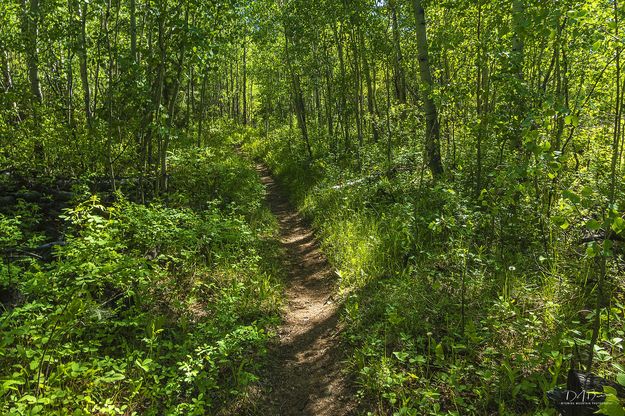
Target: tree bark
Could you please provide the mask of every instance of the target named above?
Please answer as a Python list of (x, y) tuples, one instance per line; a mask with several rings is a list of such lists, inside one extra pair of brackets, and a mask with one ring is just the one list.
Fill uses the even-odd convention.
[(359, 39), (363, 65), (363, 69), (367, 86), (367, 107), (371, 123), (373, 138), (373, 142), (377, 143), (379, 139), (379, 133), (377, 123), (377, 116), (373, 86), (368, 59), (366, 51), (363, 33), (362, 30), (359, 34)]
[(328, 136), (332, 141), (332, 143), (335, 143), (333, 139), (334, 131), (333, 103), (334, 99), (333, 94), (333, 75), (332, 68), (330, 63), (330, 59), (327, 47), (324, 47), (325, 72), (326, 88), (326, 98), (325, 102), (326, 106), (326, 120), (327, 126)]
[(403, 67), (403, 55), (401, 49), (401, 38), (398, 21), (397, 10), (397, 6), (395, 0), (389, 0), (388, 5), (390, 12), (392, 30), (393, 40), (393, 47), (395, 52), (394, 67), (394, 81), (396, 98), (400, 103), (405, 104), (406, 102), (406, 84), (405, 75)]
[(167, 154), (171, 139), (171, 134), (174, 124), (176, 105), (177, 98), (180, 90), (182, 74), (184, 66), (187, 43), (187, 38), (189, 19), (189, 7), (188, 4), (185, 10), (184, 36), (180, 48), (180, 52), (177, 67), (176, 75), (174, 79), (174, 86), (171, 94), (169, 98), (169, 102), (167, 108), (168, 113), (167, 132), (161, 148), (160, 157), (160, 188), (162, 192), (167, 192), (168, 188), (168, 184), (167, 167), (168, 163)]
[(516, 149), (520, 150), (522, 146), (521, 124), (525, 114), (526, 104), (521, 89), (522, 84), (524, 80), (523, 68), (524, 54), (524, 41), (522, 20), (524, 13), (524, 7), (523, 0), (514, 0), (512, 12), (512, 28), (513, 32), (511, 60), (511, 72), (516, 79), (515, 94), (516, 117), (519, 117), (520, 119), (514, 129), (515, 131), (513, 138), (513, 145)]
[(433, 83), (428, 54), (428, 46), (427, 41), (425, 12), (423, 8), (421, 0), (413, 0), (413, 5), (416, 18), (416, 29), (419, 69), (421, 81), (424, 87), (424, 95), (423, 95), (426, 124), (425, 139), (425, 147), (427, 160), (429, 168), (434, 178), (440, 177), (444, 171), (441, 158), (440, 145), (440, 127), (438, 117), (438, 111), (432, 96)]
[[(620, 61), (621, 53), (621, 47), (618, 43), (615, 48), (615, 85), (616, 89), (615, 96), (615, 106), (612, 151), (610, 174), (609, 199), (611, 203), (615, 202), (618, 177), (617, 169), (619, 158), (619, 149), (621, 130), (622, 108), (621, 93), (621, 65)], [(614, 15), (615, 31), (614, 38), (619, 39), (619, 25), (618, 2), (614, 0)]]
[(131, 58), (133, 63), (137, 63), (137, 39), (136, 16), (136, 0), (130, 0), (130, 28), (131, 54)]
[(358, 143), (361, 148), (363, 144), (362, 119), (361, 115), (362, 101), (361, 74), (359, 53), (355, 37), (354, 29), (352, 28), (350, 35), (350, 43), (352, 50), (353, 73), (354, 83), (353, 102)]
[(476, 197), (481, 193), (483, 186), (483, 141), (486, 135), (487, 125), (488, 97), (489, 93), (488, 88), (488, 79), (489, 75), (488, 66), (486, 59), (487, 55), (485, 46), (482, 39), (483, 25), (482, 5), (478, 3), (477, 16), (477, 36), (476, 71), (476, 111), (478, 122), (476, 137), (476, 172), (475, 177), (476, 181), (475, 190)]
[(202, 83), (200, 95), (200, 102), (199, 119), (198, 123), (197, 144), (197, 148), (201, 147), (202, 143), (203, 131), (203, 122), (205, 114), (205, 95), (207, 80), (206, 74), (202, 79)]
[(347, 152), (351, 147), (351, 143), (349, 131), (349, 115), (347, 109), (347, 101), (345, 88), (345, 84), (347, 81), (347, 77), (344, 56), (342, 33), (335, 24), (334, 29), (335, 42), (336, 41), (339, 60), (340, 75), (339, 96), (339, 112), (340, 118), (339, 120), (342, 126), (344, 133), (344, 147)]
[(242, 78), (243, 88), (242, 103), (243, 109), (242, 107), (243, 113), (242, 111), (243, 124), (246, 126), (248, 122), (247, 101), (247, 41), (248, 40), (244, 39), (243, 48), (243, 66), (242, 70), (243, 74), (242, 73), (243, 80)]
[(10, 61), (8, 51), (3, 47), (2, 58), (3, 85), (4, 92), (8, 92), (13, 88), (13, 84), (10, 66)]
[(83, 100), (86, 120), (88, 125), (91, 126), (92, 114), (91, 107), (90, 88), (88, 76), (87, 51), (86, 38), (86, 24), (88, 8), (88, 2), (79, 2), (82, 3), (82, 7), (78, 6), (77, 9), (79, 11), (81, 24), (80, 29), (79, 52), (78, 50), (79, 58), (80, 73), (83, 92)]
[(286, 28), (284, 29), (285, 43), (285, 52), (287, 64), (290, 73), (293, 95), (294, 107), (297, 119), (298, 126), (299, 126), (309, 159), (313, 160), (312, 150), (309, 139), (306, 121), (306, 116), (305, 105), (303, 97), (299, 75), (294, 70), (289, 50), (289, 45), (290, 39)]
[(32, 98), (38, 103), (42, 103), (43, 97), (41, 87), (38, 63), (38, 37), (39, 15), (39, 0), (22, 0), (23, 15), (22, 26), (22, 36), (23, 34), (26, 53), (26, 60), (30, 85), (30, 90)]

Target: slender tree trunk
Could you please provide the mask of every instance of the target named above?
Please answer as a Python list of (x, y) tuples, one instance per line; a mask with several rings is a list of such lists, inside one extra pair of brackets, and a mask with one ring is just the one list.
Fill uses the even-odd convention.
[[(609, 197), (611, 204), (615, 201), (617, 185), (617, 179), (618, 175), (617, 170), (619, 155), (619, 149), (621, 130), (622, 104), (621, 99), (621, 69), (620, 64), (621, 48), (620, 44), (617, 43), (615, 53), (615, 70), (616, 74), (615, 85), (616, 89), (615, 104), (615, 108), (612, 150), (610, 184), (609, 193)], [(615, 33), (614, 38), (619, 39), (619, 24), (618, 1), (614, 0), (614, 11)]]
[(185, 11), (184, 37), (183, 38), (178, 61), (177, 71), (175, 77), (173, 90), (170, 96), (167, 110), (168, 110), (167, 132), (162, 145), (160, 155), (160, 179), (161, 177), (160, 190), (167, 193), (168, 187), (167, 162), (167, 154), (171, 139), (171, 131), (174, 126), (176, 103), (180, 88), (184, 65), (187, 42), (186, 34), (188, 33), (189, 13), (189, 6), (188, 2)]
[(234, 93), (235, 95), (234, 80), (233, 63), (234, 62), (230, 61), (229, 70), (229, 83), (226, 84), (229, 85), (228, 92), (229, 96), (229, 116), (231, 119), (235, 117), (235, 100)]
[[(39, 71), (38, 36), (38, 32), (40, 16), (39, 0), (22, 0), (22, 33), (26, 56), (26, 62), (28, 74), (30, 90), (30, 101), (32, 105), (33, 118), (35, 121), (35, 135), (39, 137), (40, 131), (40, 122), (38, 105), (43, 102), (43, 96), (41, 86)], [(44, 166), (43, 162), (45, 157), (45, 150), (42, 140), (35, 140), (33, 152), (36, 160), (40, 166)]]
[[(93, 83), (92, 96), (92, 102), (91, 106), (92, 110), (92, 114), (96, 114), (98, 110), (98, 104), (100, 88), (100, 69), (102, 62), (102, 56), (100, 42), (96, 42), (97, 46), (96, 48), (95, 65), (95, 70)], [(103, 23), (104, 25), (104, 19), (102, 15), (100, 18), (100, 31), (103, 32), (104, 30)]]
[(23, 15), (22, 19), (22, 31), (26, 52), (26, 60), (30, 86), (30, 92), (35, 102), (42, 103), (43, 99), (39, 71), (38, 44), (39, 16), (39, 0), (22, 0)]
[[(162, 139), (160, 125), (162, 97), (163, 97), (164, 86), (166, 67), (166, 46), (165, 42), (164, 15), (165, 11), (158, 17), (158, 47), (160, 56), (158, 70), (158, 75), (156, 81), (153, 97), (153, 117), (154, 121), (151, 126), (150, 132), (155, 131), (157, 132), (159, 152), (160, 150), (160, 143)], [(152, 167), (152, 134), (148, 135), (147, 148), (147, 161), (148, 167)]]
[(114, 59), (111, 41), (109, 24), (111, 16), (112, 0), (108, 0), (105, 15), (103, 26), (105, 35), (108, 59), (107, 74), (107, 96), (106, 100), (108, 127), (107, 144), (107, 169), (110, 176), (113, 190), (114, 192), (116, 189), (116, 182), (113, 163), (113, 139), (114, 135), (113, 120), (113, 109), (114, 105), (113, 100), (113, 77)]
[(440, 149), (440, 128), (437, 107), (432, 97), (433, 83), (429, 61), (426, 28), (426, 23), (425, 12), (422, 5), (421, 0), (413, 0), (413, 5), (416, 18), (416, 29), (419, 69), (421, 81), (424, 87), (424, 91), (423, 98), (426, 123), (425, 140), (425, 148), (428, 165), (433, 176), (436, 178), (442, 175), (443, 171)]
[(343, 44), (343, 36), (341, 31), (335, 25), (334, 30), (335, 39), (337, 46), (339, 61), (340, 74), (339, 99), (339, 113), (341, 117), (340, 121), (344, 132), (344, 148), (347, 152), (351, 147), (349, 117), (347, 106), (346, 87), (347, 77), (347, 73), (345, 64)]
[(137, 39), (136, 16), (136, 0), (130, 0), (130, 41), (131, 43), (130, 48), (131, 58), (133, 63), (137, 63)]
[(5, 93), (10, 91), (13, 87), (13, 83), (12, 78), (10, 64), (9, 54), (7, 49), (3, 47), (2, 56), (1, 54), (2, 61), (3, 83), (3, 88)]
[(234, 116), (235, 120), (240, 121), (240, 113), (241, 115), (240, 106), (240, 87), (239, 64), (239, 51), (237, 50), (236, 62), (235, 67), (235, 74), (234, 79), (235, 83), (234, 94), (234, 101), (233, 105), (235, 110)]
[(250, 81), (249, 92), (249, 113), (248, 118), (249, 116), (249, 121), (251, 122), (253, 127), (256, 127), (256, 123), (253, 117), (254, 99), (253, 88), (254, 90), (254, 79), (253, 77)]
[(406, 86), (405, 73), (403, 67), (403, 56), (401, 48), (401, 38), (398, 20), (397, 6), (395, 0), (389, 0), (388, 5), (390, 12), (391, 24), (393, 39), (393, 46), (395, 54), (394, 65), (394, 76), (395, 92), (396, 98), (400, 103), (405, 104), (406, 102)]
[(321, 95), (319, 85), (319, 78), (316, 73), (313, 82), (313, 101), (315, 105), (315, 110), (317, 121), (316, 119), (317, 125), (318, 132), (323, 123), (323, 119), (321, 99)]
[(246, 39), (244, 39), (243, 48), (243, 66), (242, 70), (243, 74), (242, 73), (243, 92), (242, 99), (243, 111), (242, 116), (244, 125), (247, 126), (248, 122), (247, 103), (247, 48), (248, 48)]
[[(315, 111), (317, 119), (317, 131), (320, 131), (321, 127), (323, 123), (323, 110), (321, 102), (320, 80), (321, 76), (320, 77), (321, 68), (317, 67), (314, 72), (313, 79), (313, 101), (315, 105)], [(320, 62), (319, 53), (316, 44), (312, 47), (314, 62)], [(319, 39), (316, 40), (318, 43)]]
[(360, 62), (357, 44), (355, 38), (354, 29), (351, 30), (350, 37), (350, 42), (352, 49), (353, 75), (354, 81), (353, 101), (354, 111), (357, 133), (358, 144), (362, 147), (363, 143), (362, 121), (361, 112), (362, 104), (361, 83)]
[(207, 76), (203, 76), (202, 83), (200, 95), (200, 110), (198, 126), (197, 145), (200, 148), (202, 144), (203, 130), (203, 124), (205, 113), (205, 95), (207, 80)]
[(392, 139), (393, 135), (392, 132), (390, 116), (391, 102), (391, 87), (390, 72), (388, 63), (385, 67), (385, 74), (386, 96), (386, 111), (385, 113), (386, 117), (387, 143), (387, 167), (390, 172), (392, 160)]
[(516, 79), (515, 94), (516, 117), (519, 119), (514, 129), (513, 138), (513, 147), (520, 150), (522, 146), (522, 136), (521, 125), (526, 111), (525, 98), (522, 92), (522, 85), (524, 81), (523, 65), (524, 59), (524, 38), (522, 20), (524, 16), (524, 4), (523, 0), (514, 0), (512, 14), (512, 28), (513, 32), (511, 62), (511, 69), (512, 73)]
[(486, 116), (485, 112), (488, 92), (485, 89), (485, 80), (487, 76), (487, 65), (485, 59), (484, 46), (482, 40), (482, 27), (483, 23), (482, 16), (482, 4), (479, 2), (477, 13), (477, 43), (476, 66), (476, 111), (478, 119), (478, 125), (476, 134), (477, 138), (476, 145), (476, 180), (475, 195), (478, 196), (483, 188), (482, 181), (482, 167), (483, 163), (482, 150), (482, 142), (485, 135), (486, 124), (485, 120)]
[[(3, 50), (0, 56), (2, 66), (2, 70), (3, 82), (2, 86), (4, 93), (10, 92), (13, 88), (13, 82), (10, 63), (10, 57), (8, 49), (2, 44), (0, 44), (0, 48)], [(21, 120), (16, 101), (12, 98), (11, 101), (10, 106), (16, 117), (20, 122)]]
[(67, 49), (67, 61), (66, 65), (67, 81), (67, 118), (68, 126), (72, 127), (74, 117), (73, 94), (74, 85), (73, 68), (73, 61), (74, 53), (69, 46)]
[(371, 75), (371, 72), (366, 51), (363, 33), (361, 31), (359, 35), (359, 39), (364, 73), (367, 86), (367, 108), (371, 121), (371, 125), (373, 138), (373, 142), (377, 143), (379, 139), (379, 134), (377, 122), (377, 116), (373, 86)]
[(335, 142), (333, 137), (334, 133), (333, 110), (333, 99), (334, 101), (333, 92), (333, 78), (332, 67), (330, 61), (330, 57), (328, 52), (327, 47), (324, 47), (325, 68), (326, 90), (326, 98), (325, 102), (326, 106), (326, 120), (327, 126), (328, 136), (332, 142), (331, 145)]
[(80, 74), (83, 92), (83, 102), (86, 120), (88, 125), (91, 126), (92, 116), (91, 107), (90, 88), (88, 76), (87, 51), (86, 40), (86, 26), (88, 7), (88, 2), (78, 2), (77, 9), (80, 15), (80, 30), (78, 54), (79, 54), (79, 60)]
[(303, 140), (305, 144), (309, 159), (313, 158), (312, 150), (309, 139), (306, 121), (306, 113), (299, 75), (295, 72), (290, 55), (289, 48), (290, 39), (286, 28), (284, 29), (285, 43), (285, 55), (290, 74), (293, 93), (293, 103), (297, 119), (297, 122), (301, 132)]
[(194, 65), (189, 65), (188, 71), (187, 90), (186, 105), (186, 109), (184, 125), (186, 129), (192, 129), (193, 125), (193, 121), (192, 117), (195, 117), (195, 78)]

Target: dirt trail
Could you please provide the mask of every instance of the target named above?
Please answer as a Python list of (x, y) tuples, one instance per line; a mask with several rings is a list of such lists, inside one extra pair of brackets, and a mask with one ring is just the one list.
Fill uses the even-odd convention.
[(286, 250), (287, 257), (288, 279), (286, 283), (286, 303), (283, 313), (283, 324), (279, 327), (277, 339), (269, 352), (270, 362), (267, 375), (267, 384), (261, 403), (257, 403), (256, 414), (271, 416), (303, 415), (308, 416), (341, 416), (353, 414), (355, 410), (352, 385), (342, 371), (342, 365), (345, 355), (340, 345), (338, 314), (338, 305), (334, 302), (335, 276), (326, 259), (319, 249), (312, 232), (288, 202), (264, 166), (258, 164), (257, 169), (267, 190), (267, 201), (271, 210), (279, 221), (281, 241)]

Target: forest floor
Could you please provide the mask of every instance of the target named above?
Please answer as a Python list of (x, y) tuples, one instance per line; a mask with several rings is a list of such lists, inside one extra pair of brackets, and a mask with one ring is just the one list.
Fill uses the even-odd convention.
[(280, 224), (280, 239), (286, 251), (285, 265), (287, 269), (286, 298), (282, 323), (277, 330), (277, 336), (270, 347), (268, 366), (264, 378), (266, 382), (255, 405), (255, 414), (276, 415), (344, 416), (355, 413), (355, 401), (353, 385), (343, 370), (343, 363), (347, 355), (340, 342), (339, 306), (335, 299), (335, 275), (326, 258), (320, 250), (314, 235), (301, 216), (294, 210), (264, 165), (256, 165), (267, 192), (267, 203)]

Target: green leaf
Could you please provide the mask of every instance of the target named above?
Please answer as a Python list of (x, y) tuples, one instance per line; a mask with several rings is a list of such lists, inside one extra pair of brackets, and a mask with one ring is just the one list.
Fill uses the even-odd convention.
[(616, 217), (613, 221), (611, 228), (616, 234), (619, 234), (625, 230), (625, 221), (624, 219), (620, 217)]
[(575, 204), (578, 204), (581, 200), (580, 196), (573, 192), (568, 190), (564, 190), (562, 194), (564, 198), (568, 199), (570, 201)]
[(601, 227), (601, 223), (595, 219), (590, 219), (586, 224), (586, 228), (593, 231), (599, 230)]
[(608, 386), (604, 386), (604, 391), (606, 395), (604, 402), (599, 405), (599, 409), (598, 414), (601, 414), (609, 416), (625, 416), (625, 410), (620, 403), (616, 394), (616, 390), (612, 387)]
[(21, 402), (25, 402), (31, 404), (33, 404), (37, 402), (37, 398), (35, 396), (28, 394), (23, 396), (20, 399)]
[(623, 373), (619, 373), (616, 378), (618, 383), (622, 385), (623, 386), (625, 386), (625, 374)]
[(444, 361), (445, 358), (444, 351), (442, 344), (443, 343), (438, 343), (435, 349), (436, 356), (438, 360), (443, 361)]
[(10, 379), (3, 382), (2, 387), (3, 392), (5, 392), (8, 390), (19, 390), (14, 386), (26, 384), (24, 383), (26, 382), (19, 380)]
[(98, 380), (105, 383), (110, 383), (119, 381), (125, 379), (125, 375), (120, 373), (114, 373), (113, 371), (109, 371), (105, 376), (99, 378)]
[(408, 353), (404, 352), (393, 352), (393, 354), (400, 362), (404, 362), (408, 356)]
[(591, 258), (595, 257), (597, 253), (596, 244), (592, 243), (589, 243), (586, 249), (586, 255)]
[(150, 370), (149, 364), (152, 363), (153, 360), (148, 358), (142, 361), (138, 359), (135, 362), (136, 365), (144, 371), (147, 372), (151, 371)]
[(578, 116), (574, 115), (569, 115), (565, 117), (565, 124), (568, 125), (572, 125), (573, 127), (577, 127), (579, 124), (579, 120)]

